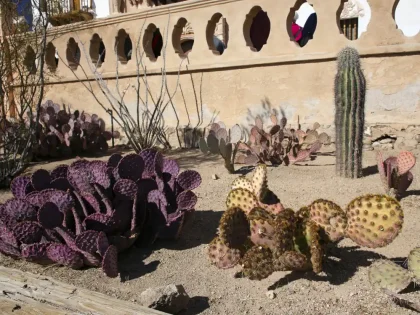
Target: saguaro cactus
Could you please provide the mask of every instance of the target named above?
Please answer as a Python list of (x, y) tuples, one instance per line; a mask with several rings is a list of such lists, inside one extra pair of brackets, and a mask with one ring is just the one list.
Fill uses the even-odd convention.
[(337, 59), (338, 65), (338, 70), (335, 79), (335, 84), (334, 88), (335, 96), (335, 105), (336, 151), (336, 169), (337, 175), (349, 178), (357, 178), (362, 176), (362, 155), (364, 124), (364, 109), (366, 89), (366, 81), (360, 63), (359, 55), (356, 49), (347, 47), (340, 52)]

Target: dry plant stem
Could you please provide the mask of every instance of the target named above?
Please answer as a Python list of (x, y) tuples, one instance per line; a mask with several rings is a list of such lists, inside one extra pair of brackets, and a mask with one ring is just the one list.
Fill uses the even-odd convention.
[[(38, 127), (39, 121), (39, 111), (45, 91), (45, 84), (47, 80), (45, 73), (45, 57), (47, 42), (48, 15), (42, 13), (41, 7), (37, 1), (31, 1), (33, 10), (38, 14), (37, 18), (33, 22), (31, 31), (24, 29), (20, 25), (13, 22), (15, 10), (10, 10), (10, 1), (0, 0), (0, 8), (3, 12), (7, 12), (6, 17), (2, 24), (2, 31), (6, 36), (2, 39), (0, 53), (0, 89), (2, 120), (6, 123), (7, 111), (13, 119), (12, 123), (14, 127), (12, 132), (0, 132), (0, 185), (10, 180), (21, 172), (30, 161), (32, 148), (37, 140), (34, 134)], [(33, 64), (28, 63), (27, 56), (29, 47), (31, 48)], [(35, 60), (39, 61), (37, 66)]]
[[(161, 84), (157, 96), (152, 93), (149, 83), (147, 70), (144, 62), (145, 52), (141, 48), (140, 40), (146, 23), (145, 19), (134, 44), (133, 53), (136, 70), (135, 84), (128, 83), (127, 86), (122, 87), (119, 72), (119, 62), (117, 57), (116, 65), (115, 92), (112, 91), (99, 72), (97, 65), (95, 66), (86, 50), (85, 44), (81, 42), (77, 32), (76, 35), (89, 65), (89, 69), (93, 76), (100, 90), (111, 108), (116, 114), (115, 120), (124, 132), (133, 148), (137, 152), (161, 144), (165, 148), (170, 148), (170, 144), (167, 137), (167, 129), (164, 114), (170, 104), (178, 120), (177, 112), (173, 102), (173, 98), (178, 88), (182, 61), (178, 69), (176, 86), (174, 92), (170, 93), (168, 88), (166, 68), (166, 50), (168, 37), (169, 23), (169, 16), (166, 31), (166, 39), (162, 54), (163, 62), (163, 67), (161, 71)], [(107, 111), (108, 107), (103, 103), (95, 93), (89, 76), (81, 64), (79, 65), (85, 78), (81, 78), (76, 74), (74, 70), (67, 66), (84, 86), (102, 108)], [(135, 114), (133, 115), (125, 101), (125, 97), (130, 88), (134, 88), (136, 103)], [(141, 87), (145, 89), (144, 94), (140, 91)], [(117, 48), (113, 51), (117, 56)]]

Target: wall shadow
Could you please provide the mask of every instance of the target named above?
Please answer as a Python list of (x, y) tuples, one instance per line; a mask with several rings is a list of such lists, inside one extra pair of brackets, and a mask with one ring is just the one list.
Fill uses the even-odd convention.
[(177, 314), (182, 315), (195, 315), (200, 314), (206, 310), (206, 309), (210, 308), (209, 299), (208, 297), (200, 296), (195, 296), (190, 299), (187, 309)]

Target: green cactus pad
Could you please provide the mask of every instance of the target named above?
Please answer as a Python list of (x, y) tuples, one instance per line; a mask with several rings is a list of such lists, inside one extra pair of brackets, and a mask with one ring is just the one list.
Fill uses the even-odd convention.
[(384, 247), (392, 242), (398, 235), (402, 228), (404, 216), (399, 202), (393, 198), (385, 195), (366, 195), (357, 198), (350, 202), (346, 210), (348, 221), (348, 225), (346, 231), (346, 236), (361, 246), (372, 248)]
[(244, 176), (240, 176), (234, 180), (231, 186), (232, 191), (234, 189), (240, 188), (245, 189), (252, 192), (253, 190), (252, 183), (249, 179)]
[(251, 234), (250, 238), (252, 242), (256, 245), (263, 246), (273, 249), (276, 247), (275, 238), (275, 224), (274, 217), (262, 208), (256, 208), (252, 209), (248, 215), (248, 217), (250, 224)]
[(408, 257), (408, 269), (410, 270), (414, 277), (414, 281), (418, 284), (420, 283), (420, 247), (415, 247), (410, 253)]
[(262, 200), (264, 197), (266, 193), (267, 187), (268, 189), (267, 178), (267, 166), (264, 164), (259, 164), (255, 169), (252, 179), (252, 181), (253, 191), (258, 200)]
[(344, 233), (347, 226), (347, 220), (345, 212), (335, 203), (327, 200), (322, 199), (318, 199), (312, 203), (309, 207), (310, 211), (310, 218), (319, 226), (324, 229), (330, 240), (334, 242), (338, 241), (344, 237)]
[(390, 291), (394, 293), (398, 293), (405, 289), (411, 282), (411, 277), (409, 271), (405, 269), (391, 261), (387, 260), (379, 260), (374, 263), (370, 267), (368, 272), (369, 280), (372, 286), (377, 289), (385, 289)]
[(237, 207), (241, 209), (247, 214), (253, 209), (253, 208), (258, 206), (258, 202), (256, 197), (255, 196), (251, 191), (241, 188), (237, 188), (230, 191), (227, 197), (226, 203), (227, 209)]
[(243, 269), (242, 272), (243, 275), (251, 280), (261, 280), (266, 278), (271, 275), (274, 271), (273, 264), (273, 259), (271, 250), (267, 248), (259, 246), (255, 246), (248, 250), (245, 254), (241, 261)]
[(280, 255), (276, 252), (272, 253), (274, 258), (273, 261), (274, 271), (300, 271), (310, 269), (311, 266), (306, 256), (298, 252), (294, 251), (287, 251)]
[(245, 242), (250, 234), (249, 223), (245, 213), (239, 208), (230, 208), (222, 215), (219, 226), (219, 236), (222, 241), (229, 247), (238, 249), (242, 247)]
[(292, 250), (294, 245), (293, 240), (294, 235), (297, 221), (294, 211), (290, 209), (284, 209), (276, 218), (274, 224), (275, 229), (275, 233), (274, 237), (277, 255), (282, 254), (287, 251)]
[(209, 244), (208, 249), (208, 254), (211, 261), (216, 266), (221, 269), (226, 269), (231, 268), (238, 264), (240, 260), (242, 252), (238, 249), (234, 249), (230, 248), (222, 241), (218, 238), (213, 239), (211, 243)]

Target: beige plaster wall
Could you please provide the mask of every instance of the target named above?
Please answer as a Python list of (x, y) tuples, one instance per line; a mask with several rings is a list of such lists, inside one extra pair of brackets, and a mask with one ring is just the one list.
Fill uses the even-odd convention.
[[(190, 21), (195, 33), (195, 40), (193, 50), (184, 61), (174, 102), (182, 126), (190, 121), (194, 125), (197, 121), (196, 103), (191, 75), (197, 92), (199, 110), (204, 113), (204, 125), (208, 123), (214, 114), (228, 125), (239, 123), (247, 126), (250, 116), (266, 112), (260, 102), (267, 97), (274, 108), (283, 108), (291, 122), (296, 122), (299, 114), (301, 122), (310, 123), (317, 121), (326, 127), (333, 125), (334, 109), (333, 85), (336, 68), (334, 59), (339, 50), (348, 45), (355, 47), (359, 50), (368, 84), (368, 91), (366, 103), (366, 119), (369, 124), (420, 124), (420, 35), (408, 38), (397, 29), (392, 14), (394, 2), (390, 0), (368, 0), (372, 10), (372, 17), (367, 30), (357, 41), (349, 41), (339, 32), (336, 20), (336, 13), (341, 4), (341, 0), (317, 0), (309, 1), (317, 12), (318, 26), (313, 40), (302, 49), (291, 41), (286, 30), (286, 18), (295, 2), (291, 0), (196, 0), (125, 14), (81, 24), (77, 31), (69, 32), (63, 29), (54, 29), (50, 35), (62, 58), (57, 69), (58, 79), (49, 91), (47, 97), (57, 102), (71, 103), (74, 107), (107, 116), (75, 76), (65, 65), (65, 52), (68, 39), (72, 36), (78, 42), (82, 52), (81, 66), (74, 73), (81, 78), (85, 77), (82, 67), (88, 70), (89, 62), (84, 55), (84, 51), (89, 51), (89, 41), (94, 33), (99, 33), (108, 49), (105, 62), (99, 70), (110, 88), (115, 92), (116, 83), (115, 79), (116, 57), (112, 50), (118, 30), (124, 28), (133, 40), (143, 33), (149, 23), (157, 24), (163, 34), (169, 26), (166, 63), (168, 82), (171, 92), (176, 88), (177, 72), (181, 59), (174, 51), (172, 43), (172, 31), (179, 18), (183, 17)], [(246, 46), (243, 27), (246, 16), (256, 4), (267, 12), (271, 21), (271, 31), (267, 43), (260, 52), (255, 52)], [(226, 18), (229, 25), (229, 46), (222, 56), (213, 55), (207, 44), (206, 35), (207, 23), (215, 13), (220, 13)], [(163, 65), (163, 58), (159, 57), (156, 63), (146, 59), (145, 64), (149, 73), (149, 83), (155, 94), (160, 90), (161, 77), (156, 75)], [(132, 59), (127, 65), (119, 65), (120, 80), (119, 85), (122, 89), (135, 83), (135, 63)], [(136, 98), (133, 88), (129, 88), (125, 100), (134, 109)], [(172, 109), (168, 109), (166, 117), (168, 125), (177, 123)], [(96, 83), (91, 81), (98, 96), (103, 99)], [(92, 78), (91, 72), (87, 70), (88, 78)], [(181, 87), (185, 98), (185, 105), (181, 92)]]

